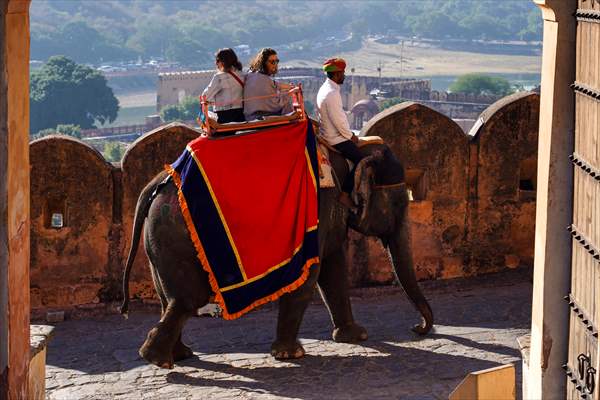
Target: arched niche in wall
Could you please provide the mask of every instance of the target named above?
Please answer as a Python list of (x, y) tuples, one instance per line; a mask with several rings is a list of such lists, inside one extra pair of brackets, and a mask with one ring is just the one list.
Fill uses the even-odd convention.
[(475, 211), (471, 229), (473, 246), (473, 259), (479, 272), (501, 268), (505, 266), (516, 267), (522, 264), (532, 266), (535, 235), (535, 191), (537, 187), (537, 160), (539, 117), (539, 95), (531, 92), (521, 92), (498, 100), (483, 112), (469, 134), (472, 138), (472, 143), (477, 149), (476, 201), (473, 205)]
[(112, 176), (114, 167), (104, 159), (100, 153), (80, 140), (67, 136), (54, 135), (30, 142), (31, 189), (31, 308), (52, 307), (71, 307), (82, 304), (97, 303), (102, 296), (103, 284), (108, 274), (109, 254), (109, 236), (113, 219), (113, 200), (114, 188)]
[(361, 132), (368, 136), (375, 135), (383, 138), (406, 168), (406, 180), (413, 199), (409, 207), (415, 263), (419, 279), (461, 276), (463, 272), (463, 255), (466, 226), (466, 211), (468, 192), (468, 138), (457, 124), (449, 118), (423, 105), (413, 102), (405, 102), (389, 108), (378, 114), (367, 123)]
[[(124, 246), (122, 256), (125, 263), (131, 242), (131, 236), (135, 209), (140, 192), (155, 175), (164, 170), (164, 165), (174, 162), (185, 148), (188, 142), (198, 137), (201, 133), (183, 124), (173, 123), (158, 128), (137, 139), (129, 148), (125, 154), (121, 163), (123, 199), (122, 206), (123, 213), (122, 222)], [(131, 294), (145, 298), (152, 297), (154, 292), (151, 278), (148, 268), (148, 261), (143, 250), (143, 245), (140, 245), (132, 271), (131, 280)]]

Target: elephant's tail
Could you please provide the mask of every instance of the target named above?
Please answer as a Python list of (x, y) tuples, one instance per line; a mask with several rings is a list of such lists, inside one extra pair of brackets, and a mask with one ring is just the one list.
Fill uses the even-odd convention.
[(120, 309), (120, 313), (126, 318), (128, 317), (129, 297), (129, 281), (131, 269), (137, 253), (141, 236), (141, 232), (149, 209), (154, 199), (164, 185), (170, 180), (170, 176), (166, 172), (162, 172), (153, 179), (141, 192), (137, 202), (134, 220), (131, 245), (128, 256), (123, 276), (123, 302)]

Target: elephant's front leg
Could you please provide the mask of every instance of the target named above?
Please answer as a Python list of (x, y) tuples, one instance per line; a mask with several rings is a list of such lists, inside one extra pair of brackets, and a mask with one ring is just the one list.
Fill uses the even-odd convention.
[(320, 265), (313, 265), (306, 281), (301, 287), (290, 293), (283, 295), (279, 301), (279, 309), (277, 329), (277, 337), (271, 348), (271, 353), (275, 359), (281, 360), (286, 359), (294, 359), (303, 357), (305, 353), (304, 349), (297, 339), (298, 334), (301, 322), (306, 309), (312, 297), (319, 272)]
[(354, 322), (349, 295), (349, 287), (347, 269), (344, 251), (333, 251), (332, 253), (324, 257), (318, 283), (322, 297), (330, 313), (334, 328), (332, 335), (333, 340), (337, 342), (352, 343), (366, 340), (368, 336), (366, 329)]
[(433, 328), (434, 318), (432, 309), (422, 292), (417, 281), (415, 273), (411, 249), (410, 232), (405, 211), (404, 216), (395, 234), (381, 238), (384, 244), (388, 248), (397, 278), (410, 300), (421, 315), (422, 319), (421, 323), (416, 325), (411, 329), (415, 332), (422, 335), (426, 334)]

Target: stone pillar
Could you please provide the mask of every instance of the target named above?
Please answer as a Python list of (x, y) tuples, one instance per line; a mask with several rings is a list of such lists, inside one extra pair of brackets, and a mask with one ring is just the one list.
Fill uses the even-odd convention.
[(0, 0), (0, 399), (20, 399), (27, 398), (29, 353), (30, 343), (29, 318), (29, 233), (30, 229), (29, 216), (29, 78), (29, 0)]
[(534, 0), (543, 12), (544, 26), (538, 153), (538, 178), (535, 243), (534, 280), (532, 310), (531, 347), (528, 367), (524, 374), (527, 390), (524, 399), (566, 399), (566, 376), (560, 366), (567, 361), (568, 333), (569, 324), (568, 309), (561, 298), (570, 291), (571, 238), (566, 232), (566, 228), (572, 221), (572, 169), (568, 159), (573, 150), (574, 110), (574, 94), (569, 86), (575, 79), (576, 21), (573, 14), (577, 6), (577, 0)]

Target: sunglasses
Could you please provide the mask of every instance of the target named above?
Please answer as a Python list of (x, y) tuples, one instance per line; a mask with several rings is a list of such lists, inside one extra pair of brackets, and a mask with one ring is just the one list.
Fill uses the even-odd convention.
[(268, 60), (268, 64), (269, 63), (272, 65), (278, 65), (280, 61), (279, 59), (274, 59), (276, 60)]

